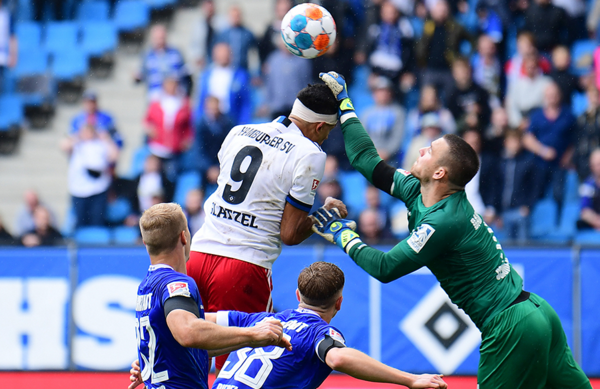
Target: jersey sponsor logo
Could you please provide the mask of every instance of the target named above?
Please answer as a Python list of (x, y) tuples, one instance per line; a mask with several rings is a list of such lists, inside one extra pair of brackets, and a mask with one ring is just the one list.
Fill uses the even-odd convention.
[(338, 332), (332, 328), (330, 328), (328, 332), (328, 335), (333, 339), (345, 345), (345, 340), (341, 333)]
[(271, 136), (257, 129), (248, 126), (244, 126), (238, 135), (239, 136), (245, 136), (255, 140), (257, 143), (266, 145), (288, 154), (295, 146), (294, 144), (288, 141), (284, 141), (284, 139), (280, 137), (275, 137), (271, 138)]
[(397, 169), (397, 173), (398, 172), (403, 175), (406, 176), (410, 175), (411, 174), (410, 172), (403, 169)]
[(187, 297), (191, 297), (189, 287), (187, 282), (177, 281), (179, 282), (174, 282), (167, 284), (167, 286), (169, 293), (169, 297), (182, 296)]
[(431, 237), (435, 231), (433, 227), (427, 224), (423, 224), (413, 231), (413, 232), (407, 243), (408, 243), (411, 248), (418, 254), (423, 248), (427, 242)]
[(222, 207), (213, 202), (210, 214), (217, 217), (225, 219), (232, 220), (244, 226), (258, 229), (258, 226), (255, 224), (256, 220), (256, 216), (246, 213), (236, 211)]

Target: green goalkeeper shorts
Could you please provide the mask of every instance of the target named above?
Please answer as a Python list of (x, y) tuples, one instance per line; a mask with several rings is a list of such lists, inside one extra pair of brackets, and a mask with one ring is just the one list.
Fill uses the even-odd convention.
[(478, 389), (525, 389), (548, 388), (565, 389), (592, 388), (589, 380), (574, 359), (559, 318), (555, 311), (543, 298), (531, 293), (528, 299), (510, 307), (499, 314), (483, 329), (478, 372)]

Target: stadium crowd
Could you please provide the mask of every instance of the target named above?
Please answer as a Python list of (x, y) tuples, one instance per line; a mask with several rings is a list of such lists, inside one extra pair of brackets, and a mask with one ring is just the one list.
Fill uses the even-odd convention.
[[(147, 110), (144, 120), (145, 137), (140, 142), (128, 177), (115, 174), (115, 162), (123, 145), (117, 122), (102, 107), (102, 97), (90, 90), (82, 94), (82, 112), (73, 118), (68, 137), (60, 144), (69, 157), (69, 191), (73, 203), (69, 227), (58, 228), (52, 211), (32, 192), (25, 193), (24, 206), (13, 229), (0, 227), (0, 244), (47, 245), (60, 244), (80, 231), (112, 228), (125, 244), (138, 241), (137, 222), (142, 211), (159, 202), (176, 201), (183, 205), (193, 235), (204, 220), (203, 199), (215, 190), (218, 173), (217, 151), (233, 125), (268, 121), (289, 113), (297, 92), (308, 83), (318, 82), (318, 73), (335, 70), (345, 76), (359, 116), (382, 158), (394, 166), (409, 170), (420, 149), (449, 132), (462, 136), (479, 154), (482, 168), (466, 189), (470, 202), (502, 239), (522, 244), (538, 241), (566, 243), (583, 236), (581, 242), (600, 243), (600, 27), (600, 0), (325, 0), (318, 2), (332, 13), (337, 25), (337, 41), (325, 55), (310, 61), (291, 55), (283, 45), (279, 26), (284, 15), (295, 3), (290, 0), (275, 0), (273, 20), (258, 37), (246, 27), (241, 9), (234, 5), (224, 14), (217, 13), (213, 0), (202, 0), (187, 59), (177, 42), (170, 42), (166, 25), (154, 24), (149, 29), (149, 45), (132, 82), (143, 83), (147, 89)], [(373, 188), (349, 166), (340, 131), (335, 129), (323, 147), (328, 155), (325, 174), (316, 194), (315, 209), (329, 196), (343, 199), (368, 244), (390, 243), (409, 234), (405, 205)], [(12, 24), (19, 2), (4, 1), (0, 6), (0, 92), (5, 69), (17, 65), (18, 36)], [(80, 2), (31, 1), (33, 20), (74, 18)], [(108, 3), (114, 13), (115, 2), (93, 0)]]

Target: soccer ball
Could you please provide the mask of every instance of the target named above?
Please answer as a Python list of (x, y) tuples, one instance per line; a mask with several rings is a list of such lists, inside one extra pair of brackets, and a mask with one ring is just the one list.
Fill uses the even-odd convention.
[(281, 30), (283, 41), (288, 50), (293, 54), (300, 57), (310, 59), (323, 55), (335, 41), (336, 37), (336, 28), (334, 20), (330, 13), (324, 8), (318, 5), (310, 3), (304, 3), (293, 7), (285, 16), (282, 21)]

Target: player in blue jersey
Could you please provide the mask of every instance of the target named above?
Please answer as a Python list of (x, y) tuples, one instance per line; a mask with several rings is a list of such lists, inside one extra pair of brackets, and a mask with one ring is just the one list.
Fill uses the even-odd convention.
[[(221, 311), (217, 313), (207, 313), (207, 320), (215, 320), (217, 324), (228, 326), (251, 327), (274, 318), (283, 322), (284, 336), (293, 344), (293, 351), (276, 346), (270, 346), (254, 348), (248, 347), (231, 353), (213, 385), (213, 389), (251, 389), (266, 388), (275, 389), (300, 388), (307, 389), (319, 387), (329, 374), (334, 370), (346, 373), (356, 378), (374, 382), (384, 382), (404, 385), (410, 388), (447, 388), (440, 375), (415, 375), (403, 372), (381, 363), (359, 351), (345, 346), (345, 340), (340, 331), (329, 324), (341, 307), (344, 282), (344, 273), (335, 265), (324, 262), (317, 262), (302, 270), (298, 279), (297, 297), (299, 302), (299, 308), (278, 313), (258, 313), (250, 314), (233, 311)], [(134, 363), (132, 371), (132, 382), (139, 376), (139, 369)]]
[(136, 334), (141, 373), (137, 385), (143, 381), (147, 388), (167, 389), (200, 388), (206, 389), (208, 385), (209, 356), (219, 355), (246, 346), (256, 347), (271, 345), (290, 347), (289, 343), (283, 336), (282, 323), (272, 319), (250, 328), (227, 328), (205, 320), (201, 299), (195, 281), (186, 275), (186, 262), (189, 257), (191, 239), (186, 219), (179, 205), (171, 203), (156, 205), (145, 211), (140, 220), (141, 233), (152, 263), (138, 290), (136, 309)]

